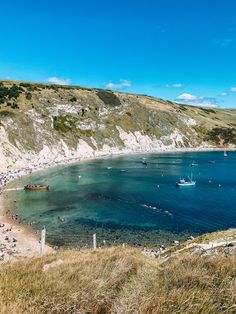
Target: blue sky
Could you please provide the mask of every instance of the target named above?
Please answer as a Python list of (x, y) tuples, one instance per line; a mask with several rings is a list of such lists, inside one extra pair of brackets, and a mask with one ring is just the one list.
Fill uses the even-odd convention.
[(116, 89), (122, 91), (152, 95), (158, 97), (193, 104), (236, 108), (236, 21), (235, 17), (236, 7), (236, 0), (121, 0), (117, 1), (105, 0), (56, 0), (43, 0), (39, 1), (25, 0), (14, 0), (1, 2), (1, 14), (0, 25), (1, 29), (0, 50), (0, 78), (44, 82), (54, 82), (93, 87)]

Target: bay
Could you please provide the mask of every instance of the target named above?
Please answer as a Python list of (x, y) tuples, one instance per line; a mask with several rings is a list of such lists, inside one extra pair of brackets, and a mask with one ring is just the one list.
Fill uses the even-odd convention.
[[(168, 244), (174, 240), (184, 240), (190, 236), (195, 236), (208, 232), (227, 229), (236, 226), (236, 152), (229, 152), (227, 158), (223, 158), (223, 152), (194, 152), (182, 153), (170, 153), (138, 155), (129, 155), (85, 161), (74, 164), (58, 167), (35, 173), (10, 184), (10, 188), (21, 187), (29, 183), (36, 183), (49, 184), (49, 191), (9, 191), (5, 200), (7, 207), (12, 211), (18, 213), (24, 223), (33, 222), (32, 227), (36, 230), (40, 230), (44, 225), (47, 230), (47, 240), (50, 244), (79, 247), (91, 246), (93, 233), (97, 234), (98, 244), (103, 245), (105, 240), (107, 245), (126, 243), (139, 246), (147, 245)], [(192, 173), (197, 183), (195, 187), (177, 188), (176, 183), (180, 177), (188, 177)], [(199, 165), (190, 166), (193, 162)]]

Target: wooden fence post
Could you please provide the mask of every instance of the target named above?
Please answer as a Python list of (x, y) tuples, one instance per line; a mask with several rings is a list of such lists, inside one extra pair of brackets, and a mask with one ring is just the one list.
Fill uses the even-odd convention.
[(96, 234), (93, 234), (93, 249), (96, 250), (97, 248)]
[(41, 234), (40, 249), (40, 256), (43, 256), (44, 254), (45, 245), (46, 231), (45, 227), (41, 230)]

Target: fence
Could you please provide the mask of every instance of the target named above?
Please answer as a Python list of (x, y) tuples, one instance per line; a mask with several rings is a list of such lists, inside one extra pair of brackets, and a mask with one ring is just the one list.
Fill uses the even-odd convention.
[[(46, 229), (45, 227), (41, 230), (40, 245), (40, 256), (43, 256), (45, 252), (45, 248), (46, 234)], [(94, 233), (91, 240), (93, 250), (97, 250), (98, 246), (97, 240), (97, 236), (96, 233)], [(106, 239), (102, 240), (100, 244), (104, 247), (107, 245), (107, 241), (105, 240)], [(122, 247), (124, 248), (126, 247), (126, 243), (122, 243)], [(67, 238), (68, 240), (68, 235)], [(100, 245), (99, 247), (101, 247)]]

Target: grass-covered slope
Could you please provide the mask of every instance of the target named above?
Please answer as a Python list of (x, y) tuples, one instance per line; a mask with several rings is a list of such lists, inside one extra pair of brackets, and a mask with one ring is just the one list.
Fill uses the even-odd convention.
[[(94, 313), (171, 313), (200, 314), (235, 313), (236, 305), (236, 270), (235, 266), (236, 260), (235, 256), (200, 257), (184, 254), (164, 262), (160, 260), (144, 256), (141, 252), (135, 249), (124, 249), (118, 247), (104, 250), (79, 252), (73, 251), (67, 251), (46, 256), (42, 258), (18, 262), (2, 266), (0, 270), (0, 305), (1, 313), (27, 314), (34, 313), (48, 313), (52, 314), (61, 313)], [(53, 266), (45, 271), (45, 264)]]
[(93, 89), (71, 86), (49, 85), (44, 84), (3, 81), (0, 84), (0, 155), (2, 162), (2, 167), (13, 166), (19, 166), (23, 163), (36, 163), (58, 159), (98, 155), (120, 151), (150, 151), (166, 147), (172, 148), (177, 147), (195, 147), (203, 144), (221, 146), (232, 144), (236, 146), (236, 110), (226, 110), (207, 108), (201, 108), (181, 105), (168, 101), (147, 96), (121, 93), (105, 90)]

